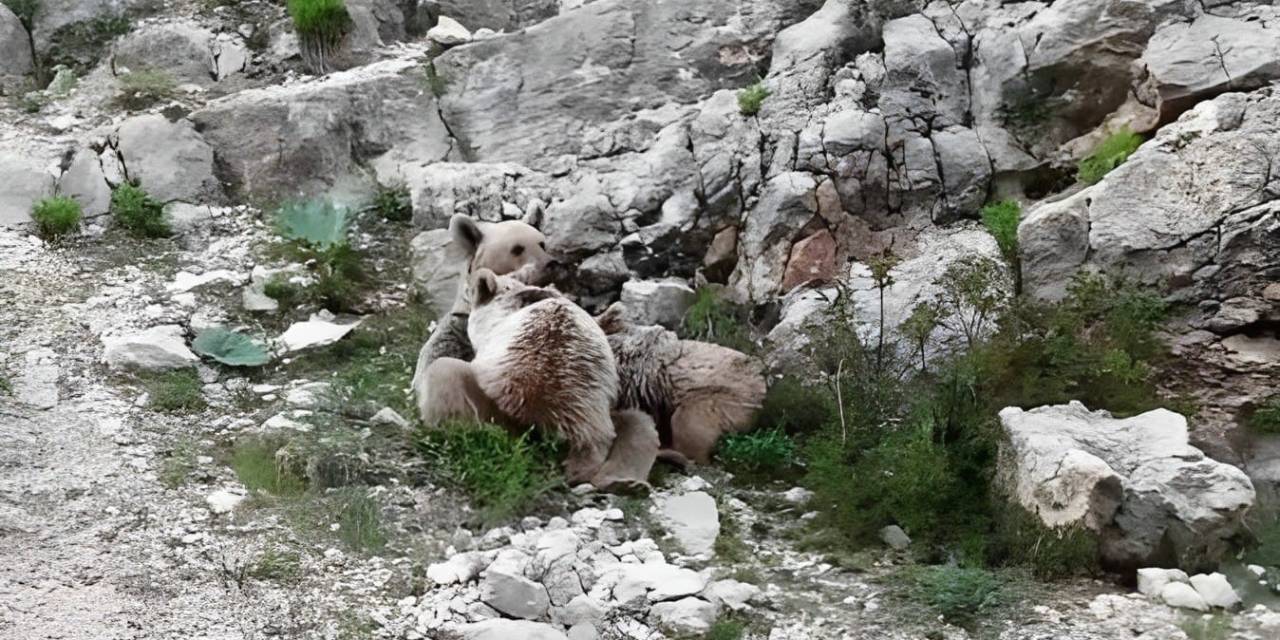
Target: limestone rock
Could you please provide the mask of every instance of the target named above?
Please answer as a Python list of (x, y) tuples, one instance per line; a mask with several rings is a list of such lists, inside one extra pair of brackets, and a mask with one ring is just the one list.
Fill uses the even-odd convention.
[(506, 615), (522, 619), (535, 619), (545, 616), (550, 605), (550, 601), (546, 587), (525, 577), (512, 567), (494, 562), (484, 573), (481, 585), (481, 598), (483, 602)]
[(732, 611), (741, 611), (747, 609), (750, 601), (761, 594), (760, 588), (754, 585), (731, 579), (725, 579), (710, 583), (700, 596), (715, 605), (724, 607)]
[(463, 625), (458, 630), (462, 640), (512, 640), (516, 639), (527, 640), (567, 640), (567, 636), (548, 624), (519, 620), (494, 619)]
[(26, 352), (25, 357), (25, 366), (20, 377), (15, 384), (15, 392), (18, 400), (26, 404), (41, 409), (55, 408), (59, 400), (58, 382), (60, 373), (57, 356), (53, 349), (39, 348)]
[(1211, 460), (1188, 443), (1186, 419), (1162, 408), (1127, 419), (1114, 419), (1105, 411), (1091, 412), (1078, 402), (1067, 405), (1047, 406), (1027, 411), (1010, 407), (999, 413), (1008, 441), (1001, 449), (999, 479), (1017, 503), (1038, 516), (1047, 526), (1056, 527), (1079, 523), (1100, 534), (1100, 550), (1104, 561), (1124, 566), (1171, 562), (1191, 567), (1214, 562), (1231, 547), (1227, 540), (1239, 532), (1241, 515), (1254, 503), (1254, 488), (1246, 475), (1235, 467)]
[(1159, 107), (1165, 119), (1175, 117), (1199, 99), (1226, 91), (1238, 91), (1252, 89), (1280, 76), (1280, 33), (1273, 21), (1279, 16), (1271, 7), (1256, 7), (1253, 11), (1262, 11), (1262, 20), (1204, 14), (1189, 22), (1170, 22), (1158, 28), (1147, 43), (1142, 59), (1159, 100)]
[(1170, 582), (1163, 587), (1160, 593), (1160, 599), (1169, 606), (1200, 611), (1209, 611), (1209, 606), (1190, 584), (1179, 582)]
[(1152, 568), (1137, 569), (1137, 587), (1139, 592), (1150, 597), (1158, 597), (1166, 585), (1172, 582), (1189, 582), (1186, 572), (1176, 569)]
[(30, 73), (33, 69), (33, 63), (30, 44), (27, 32), (15, 14), (6, 6), (0, 6), (0, 76), (11, 75), (20, 76)]
[(790, 172), (774, 177), (764, 187), (759, 200), (738, 236), (738, 265), (730, 281), (731, 285), (747, 299), (763, 302), (781, 291), (787, 259), (791, 252), (791, 243), (800, 236), (800, 231), (817, 215), (816, 182), (812, 175), (806, 172)]
[(720, 532), (719, 516), (715, 499), (707, 493), (700, 491), (696, 491), (662, 499), (660, 505), (660, 521), (669, 530), (676, 542), (686, 554), (699, 556), (709, 556), (713, 554), (715, 542)]
[(696, 297), (694, 290), (681, 282), (671, 281), (630, 281), (623, 284), (620, 299), (624, 319), (630, 323), (643, 326), (660, 325), (668, 329), (675, 330), (682, 324), (686, 312), (693, 303)]
[(180, 83), (210, 84), (217, 79), (218, 71), (213, 52), (215, 37), (213, 33), (196, 22), (188, 20), (168, 21), (147, 23), (123, 36), (114, 46), (113, 66), (118, 72), (122, 68), (134, 72), (145, 70), (153, 70), (167, 73)]
[(0, 193), (0, 227), (20, 225), (30, 222), (30, 211), (36, 201), (53, 193), (54, 185), (54, 177), (41, 169), (39, 159), (6, 150), (0, 150), (0, 182), (6, 186)]
[(247, 496), (241, 491), (236, 491), (225, 489), (220, 489), (206, 496), (206, 502), (213, 513), (218, 514), (224, 514), (229, 513), (235, 509), (239, 504), (245, 500)]
[(464, 44), (472, 40), (472, 34), (461, 24), (448, 16), (440, 16), (436, 25), (427, 31), (427, 37), (434, 42), (446, 47)]
[(83, 148), (75, 153), (68, 168), (64, 171), (58, 181), (58, 189), (61, 194), (74, 198), (81, 204), (83, 214), (85, 218), (95, 217), (108, 213), (110, 204), (111, 188), (102, 169), (99, 154), (90, 148)]
[(911, 541), (907, 534), (898, 525), (890, 525), (881, 529), (879, 533), (881, 540), (889, 547), (897, 551), (902, 551), (910, 547)]
[(661, 562), (646, 562), (638, 564), (619, 564), (609, 568), (607, 572), (616, 582), (613, 592), (614, 600), (625, 603), (640, 599), (651, 601), (662, 601), (697, 594), (706, 587), (707, 579), (694, 571)]
[(360, 323), (337, 323), (321, 317), (314, 316), (307, 321), (294, 323), (280, 336), (279, 340), (286, 352), (294, 352), (306, 349), (333, 344), (353, 330)]
[(1223, 574), (1215, 572), (1210, 574), (1199, 574), (1190, 577), (1189, 581), (1191, 585), (1208, 606), (1229, 609), (1234, 608), (1241, 603), (1241, 599), (1232, 587)]
[(113, 369), (167, 370), (181, 368), (195, 365), (200, 360), (187, 346), (182, 327), (175, 325), (161, 325), (130, 335), (104, 338), (104, 361)]
[(146, 192), (158, 201), (180, 200), (190, 202), (206, 202), (218, 199), (222, 191), (214, 174), (214, 152), (188, 120), (171, 121), (160, 114), (145, 114), (123, 121), (118, 130), (116, 147), (123, 161), (129, 179), (139, 181)]
[(426, 572), (427, 579), (437, 585), (448, 585), (458, 583), (466, 583), (475, 579), (486, 566), (483, 555), (477, 552), (466, 552), (454, 555), (443, 562), (429, 565)]
[(649, 618), (650, 623), (672, 634), (701, 634), (707, 632), (715, 622), (718, 614), (715, 605), (694, 597), (689, 597), (678, 601), (657, 603), (650, 609)]

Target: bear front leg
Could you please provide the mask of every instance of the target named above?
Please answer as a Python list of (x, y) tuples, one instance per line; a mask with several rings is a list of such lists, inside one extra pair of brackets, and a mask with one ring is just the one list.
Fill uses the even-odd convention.
[(480, 422), (504, 423), (501, 412), (480, 387), (470, 363), (454, 358), (438, 358), (423, 370), (421, 388), (415, 387), (420, 415), (425, 425), (434, 426), (449, 420), (466, 420)]
[(682, 455), (688, 460), (701, 464), (709, 463), (719, 438), (722, 433), (725, 420), (723, 413), (717, 410), (715, 402), (691, 402), (681, 405), (672, 415), (671, 421), (672, 435), (672, 449)]
[(591, 441), (587, 442), (571, 442), (567, 458), (564, 464), (567, 482), (571, 487), (590, 481), (600, 469), (608, 457), (610, 447), (608, 442)]
[[(442, 359), (453, 359), (466, 363), (474, 358), (474, 351), (466, 332), (468, 318), (466, 314), (450, 314), (438, 322), (435, 330), (420, 350), (411, 386), (419, 409), (419, 418), (431, 425), (428, 414), (434, 415), (440, 413), (430, 408), (433, 394), (448, 393), (448, 390), (432, 391), (433, 377), (444, 378), (443, 372), (439, 371), (429, 375), (432, 365)], [(456, 367), (448, 366), (447, 370), (456, 371)]]
[(660, 445), (658, 433), (653, 418), (638, 410), (619, 410), (611, 414), (615, 430), (615, 438), (606, 461), (596, 473), (591, 482), (596, 488), (605, 491), (646, 491), (650, 488), (647, 479), (658, 454)]

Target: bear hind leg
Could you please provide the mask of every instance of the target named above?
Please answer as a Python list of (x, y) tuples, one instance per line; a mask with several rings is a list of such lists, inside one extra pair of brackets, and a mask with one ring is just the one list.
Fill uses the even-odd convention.
[(608, 458), (592, 478), (591, 483), (600, 490), (619, 492), (647, 492), (650, 488), (647, 479), (659, 452), (659, 437), (653, 419), (643, 412), (635, 410), (619, 410), (611, 414), (616, 434)]

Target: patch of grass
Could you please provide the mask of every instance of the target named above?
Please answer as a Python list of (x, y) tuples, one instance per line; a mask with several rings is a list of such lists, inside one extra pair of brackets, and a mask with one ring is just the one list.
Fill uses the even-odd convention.
[(277, 452), (283, 447), (281, 442), (269, 439), (248, 438), (238, 441), (233, 448), (230, 464), (240, 482), (251, 491), (261, 492), (278, 497), (299, 497), (306, 491), (307, 485), (306, 480), (288, 465), (281, 464), (277, 457)]
[(990, 203), (983, 207), (981, 214), (982, 221), (987, 230), (995, 239), (1002, 255), (1012, 265), (1016, 265), (1018, 253), (1018, 244), (1017, 233), (1021, 215), (1021, 206), (1016, 200), (1003, 200)]
[(713, 547), (715, 557), (718, 562), (732, 564), (743, 563), (750, 559), (752, 552), (750, 547), (741, 537), (740, 525), (730, 513), (726, 512), (721, 515), (721, 528)]
[(276, 300), (284, 310), (293, 307), (304, 298), (305, 291), (303, 287), (292, 282), (286, 274), (277, 274), (265, 283), (263, 291), (265, 295)]
[(1088, 156), (1079, 161), (1077, 176), (1080, 181), (1089, 185), (1099, 182), (1104, 176), (1124, 162), (1144, 142), (1144, 137), (1125, 127), (1105, 138)]
[(385, 185), (378, 185), (372, 204), (373, 209), (385, 220), (396, 222), (406, 222), (411, 220), (413, 212), (412, 200), (408, 187), (402, 182)]
[(151, 374), (140, 379), (148, 395), (148, 408), (167, 413), (194, 413), (204, 410), (208, 406), (202, 394), (203, 384), (194, 369), (188, 368)]
[(1245, 563), (1260, 565), (1266, 567), (1280, 568), (1280, 519), (1273, 511), (1269, 513), (1265, 511), (1256, 517), (1259, 523), (1254, 532), (1254, 545), (1246, 551), (1244, 558)]
[(740, 621), (732, 619), (722, 619), (713, 624), (709, 631), (704, 635), (704, 640), (740, 640), (745, 636), (747, 625)]
[(758, 429), (777, 429), (789, 434), (800, 434), (812, 432), (837, 417), (837, 409), (823, 388), (813, 384), (806, 384), (800, 377), (793, 375), (785, 375), (769, 386), (761, 408), (756, 417), (756, 425)]
[(943, 616), (947, 621), (962, 627), (969, 627), (982, 616), (1001, 605), (1006, 597), (1004, 579), (988, 570), (947, 565), (915, 568), (906, 572), (908, 583), (907, 595), (912, 600), (931, 608)]
[(1189, 640), (1225, 640), (1230, 637), (1232, 630), (1230, 622), (1230, 615), (1225, 613), (1217, 613), (1210, 615), (1202, 615), (1186, 618), (1179, 625), (1180, 629), (1186, 634)]
[(984, 546), (997, 550), (1004, 558), (985, 558), (987, 565), (1001, 562), (1029, 567), (1035, 577), (1044, 580), (1052, 580), (1080, 575), (1096, 575), (1100, 570), (1098, 563), (1098, 543), (1096, 535), (1080, 525), (1051, 529), (1043, 525), (1037, 516), (1014, 504), (1008, 504), (1000, 510), (997, 520), (997, 543)]
[(481, 508), (484, 519), (491, 523), (517, 515), (530, 506), (534, 499), (561, 483), (556, 462), (558, 456), (550, 443), (532, 441), (532, 434), (514, 438), (499, 426), (452, 421), (439, 427), (420, 430), (415, 439), (417, 449), (428, 461), (439, 481), (456, 486), (468, 494), (476, 505)]
[(737, 98), (740, 111), (743, 115), (753, 116), (758, 113), (763, 103), (771, 93), (765, 86), (763, 80), (759, 80), (753, 84), (738, 91)]
[(682, 338), (711, 342), (747, 353), (754, 353), (757, 348), (751, 338), (750, 330), (746, 317), (747, 310), (724, 299), (715, 287), (703, 287), (698, 290), (694, 302), (686, 312), (683, 323), (679, 332)]
[(139, 69), (117, 77), (117, 91), (112, 101), (117, 107), (130, 111), (142, 110), (159, 103), (173, 99), (177, 94), (177, 82), (169, 72), (156, 69)]
[(1245, 421), (1248, 428), (1256, 433), (1271, 434), (1280, 433), (1280, 394), (1275, 394), (1263, 401)]
[(74, 231), (79, 227), (82, 217), (82, 211), (80, 203), (73, 198), (62, 196), (51, 196), (36, 202), (31, 211), (31, 217), (36, 223), (38, 235), (47, 240), (56, 240)]
[(304, 60), (310, 69), (316, 73), (326, 73), (329, 69), (328, 59), (338, 51), (347, 33), (351, 29), (352, 21), (343, 0), (288, 0), (287, 8), (299, 38)]
[(301, 556), (295, 552), (269, 548), (259, 555), (248, 568), (247, 576), (261, 580), (268, 580), (286, 583), (292, 583), (297, 581), (302, 577)]
[(110, 203), (110, 212), (117, 224), (135, 237), (149, 238), (166, 237), (171, 235), (171, 229), (164, 211), (164, 205), (154, 199), (138, 185), (126, 181), (113, 190)]
[(356, 487), (348, 487), (332, 491), (324, 500), (331, 520), (338, 525), (336, 532), (337, 538), (351, 551), (374, 554), (383, 550), (387, 543), (387, 535), (381, 520), (381, 509), (378, 503), (370, 497), (365, 489)]
[(763, 475), (770, 476), (789, 469), (796, 463), (796, 444), (783, 430), (776, 428), (729, 435), (720, 440), (716, 456), (731, 473), (755, 477)]
[(162, 462), (159, 477), (162, 484), (169, 489), (175, 489), (183, 485), (197, 465), (198, 450), (194, 441), (190, 439), (185, 439), (178, 442), (175, 446), (166, 456)]

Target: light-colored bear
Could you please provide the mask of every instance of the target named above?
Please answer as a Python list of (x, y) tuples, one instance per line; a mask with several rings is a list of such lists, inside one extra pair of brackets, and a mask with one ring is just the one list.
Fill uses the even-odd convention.
[(675, 333), (658, 326), (633, 326), (623, 320), (620, 306), (615, 304), (597, 319), (607, 336), (620, 375), (618, 409), (644, 410), (656, 422), (662, 448), (660, 457), (675, 462), (686, 460), (708, 463), (719, 439), (725, 433), (739, 432), (750, 428), (766, 394), (766, 382), (761, 362), (745, 354), (716, 344), (680, 339)]

